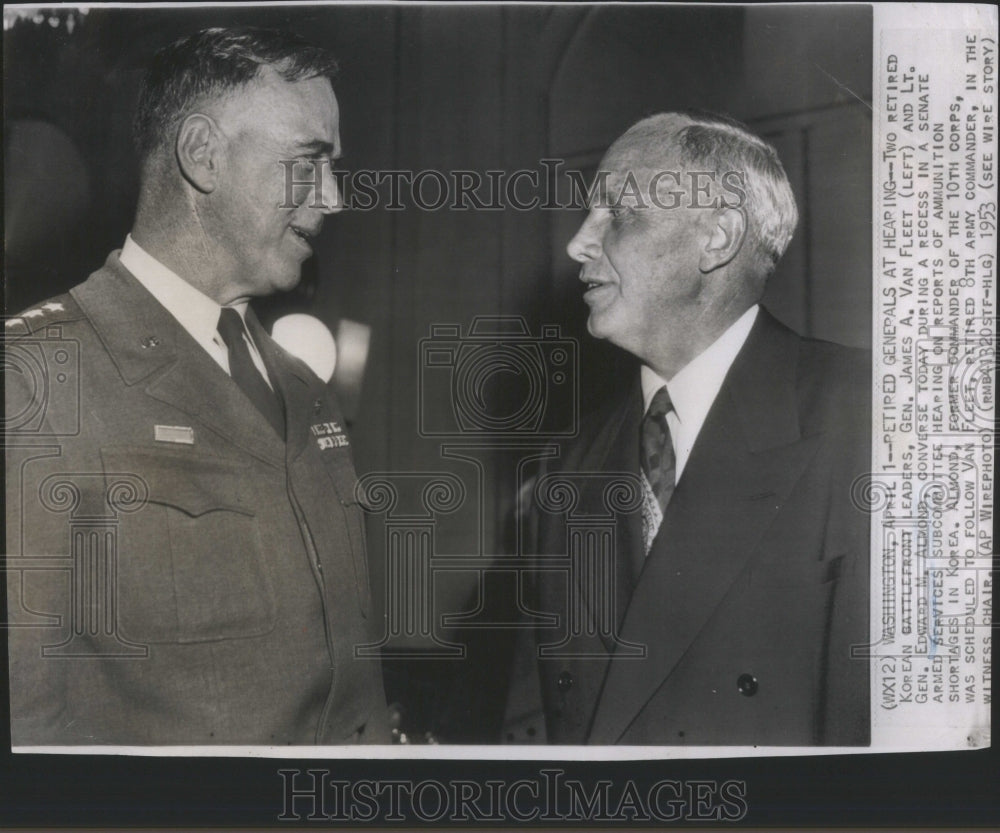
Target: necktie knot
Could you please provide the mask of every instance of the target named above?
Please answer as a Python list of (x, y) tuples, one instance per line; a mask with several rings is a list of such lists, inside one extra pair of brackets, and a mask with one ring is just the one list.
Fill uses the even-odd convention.
[(666, 386), (662, 386), (657, 391), (653, 397), (647, 412), (649, 416), (654, 419), (658, 419), (665, 416), (672, 408), (672, 403)]
[(236, 309), (226, 307), (221, 308), (217, 330), (231, 353), (244, 343), (245, 328), (242, 317)]

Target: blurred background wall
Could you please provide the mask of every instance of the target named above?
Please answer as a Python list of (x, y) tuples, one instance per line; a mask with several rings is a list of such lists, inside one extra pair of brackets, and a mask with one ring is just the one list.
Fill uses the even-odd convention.
[[(776, 315), (801, 333), (857, 346), (870, 345), (871, 182), (871, 10), (863, 6), (625, 6), (359, 6), (272, 8), (95, 9), (54, 26), (46, 16), (6, 22), (4, 35), (5, 157), (5, 294), (8, 314), (73, 286), (120, 246), (129, 228), (136, 195), (136, 171), (128, 129), (142, 67), (153, 50), (185, 33), (209, 25), (251, 24), (289, 28), (335, 51), (343, 65), (338, 85), (345, 168), (380, 170), (539, 170), (542, 158), (564, 160), (559, 186), (566, 189), (565, 169), (593, 172), (608, 144), (639, 117), (670, 108), (721, 110), (745, 121), (777, 146), (795, 191), (802, 217), (790, 249), (772, 279), (764, 302)], [(581, 368), (576, 390), (583, 407), (616, 391), (632, 367), (629, 357), (585, 335), (586, 306), (565, 247), (583, 217), (581, 210), (424, 211), (409, 205), (403, 210), (347, 211), (328, 221), (298, 292), (259, 308), (265, 319), (289, 308), (312, 313), (334, 329), (341, 318), (371, 326), (370, 355), (352, 421), (358, 471), (453, 472), (470, 486), (465, 505), (437, 523), (437, 553), (489, 555), (511, 550), (508, 525), (515, 486), (504, 450), (480, 453), (482, 478), (471, 461), (442, 457), (440, 440), (419, 436), (420, 341), (439, 323), (467, 329), (475, 316), (523, 316), (532, 335), (544, 324), (558, 324), (562, 338), (577, 339)], [(390, 697), (404, 703), (414, 724), (452, 740), (495, 740), (503, 699), (506, 632), (469, 631), (467, 660), (386, 663)], [(477, 598), (474, 576), (457, 572), (438, 578), (438, 603), (441, 610), (473, 609)], [(490, 393), (501, 412), (525, 394), (513, 379)], [(454, 420), (447, 396), (425, 402), (431, 422)], [(382, 581), (381, 527), (372, 522), (373, 581)]]

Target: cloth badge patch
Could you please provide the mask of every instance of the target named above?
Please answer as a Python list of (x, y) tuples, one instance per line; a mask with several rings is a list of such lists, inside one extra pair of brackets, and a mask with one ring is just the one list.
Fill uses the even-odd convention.
[(337, 422), (324, 422), (313, 424), (309, 429), (316, 439), (318, 446), (320, 450), (349, 446), (349, 441), (341, 425)]

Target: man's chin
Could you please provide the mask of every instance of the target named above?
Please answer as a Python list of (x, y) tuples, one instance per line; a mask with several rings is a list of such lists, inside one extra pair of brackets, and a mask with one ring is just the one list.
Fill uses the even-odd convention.
[(593, 337), (598, 339), (607, 340), (611, 339), (613, 334), (613, 328), (605, 315), (603, 315), (599, 312), (591, 312), (587, 322), (588, 333)]
[(295, 288), (301, 282), (301, 270), (297, 265), (295, 268), (274, 276), (271, 282), (272, 292), (287, 292)]

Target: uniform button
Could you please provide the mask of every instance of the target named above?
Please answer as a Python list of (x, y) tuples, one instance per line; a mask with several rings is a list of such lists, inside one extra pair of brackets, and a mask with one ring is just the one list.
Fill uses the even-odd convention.
[(758, 692), (758, 681), (752, 674), (744, 673), (739, 676), (737, 680), (737, 688), (740, 694), (748, 697), (753, 696)]
[(561, 671), (557, 680), (557, 688), (561, 693), (565, 693), (571, 689), (574, 683), (574, 679), (571, 673), (567, 671)]

